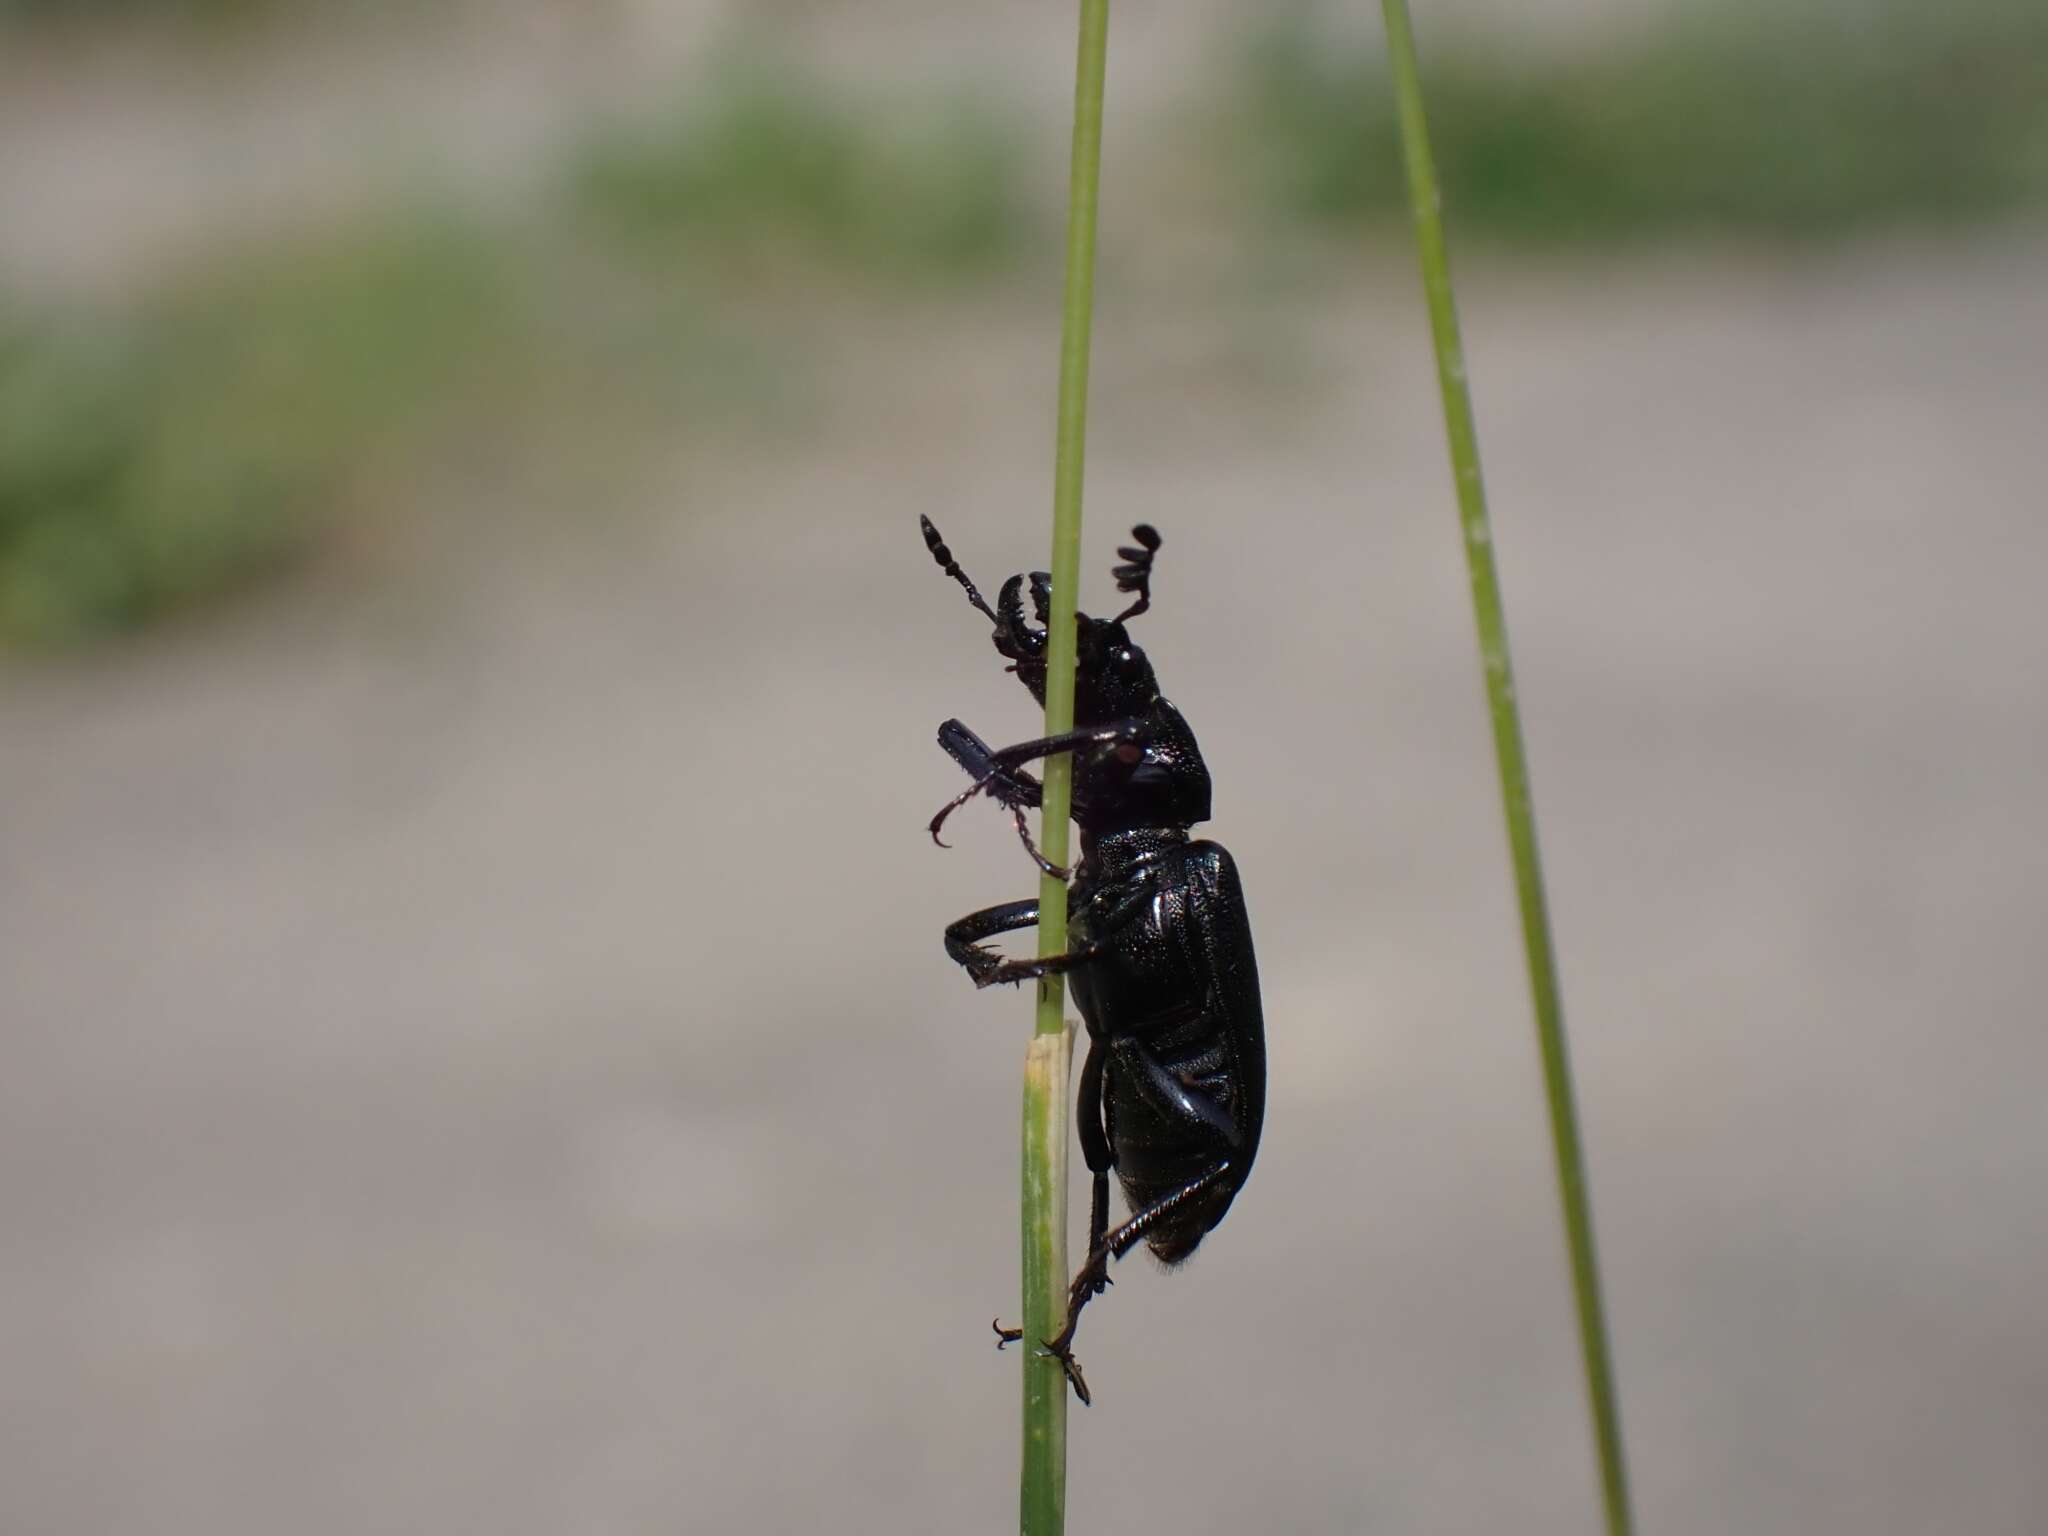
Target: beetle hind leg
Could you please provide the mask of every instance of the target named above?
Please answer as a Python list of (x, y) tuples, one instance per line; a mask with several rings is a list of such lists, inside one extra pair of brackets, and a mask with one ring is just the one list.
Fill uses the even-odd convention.
[[(1102, 1247), (1108, 1231), (1109, 1205), (1109, 1174), (1115, 1164), (1107, 1124), (1107, 1101), (1105, 1093), (1106, 1053), (1101, 1042), (1091, 1036), (1080, 1077), (1077, 1099), (1076, 1129), (1084, 1161), (1092, 1176), (1088, 1250), (1091, 1254)], [(1091, 1294), (1098, 1294), (1111, 1283), (1105, 1269)]]
[(1070, 1286), (1067, 1318), (1060, 1334), (1042, 1344), (1047, 1355), (1059, 1360), (1080, 1401), (1085, 1405), (1093, 1402), (1071, 1348), (1084, 1307), (1109, 1284), (1108, 1268), (1112, 1259), (1120, 1259), (1161, 1221), (1229, 1175), (1232, 1166), (1225, 1160), (1146, 1208), (1096, 1242)]

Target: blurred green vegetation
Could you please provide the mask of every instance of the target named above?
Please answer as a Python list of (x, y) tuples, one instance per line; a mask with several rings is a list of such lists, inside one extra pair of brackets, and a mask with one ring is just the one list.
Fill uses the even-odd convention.
[(503, 286), (483, 234), (424, 214), (307, 246), (277, 247), (109, 314), (32, 321), (0, 312), (0, 639), (50, 645), (129, 625), (241, 580), (298, 552), (374, 449), (450, 394), (506, 313)]
[[(136, 625), (246, 582), (308, 550), (349, 511), (373, 504), (424, 454), (516, 442), (559, 474), (595, 472), (682, 421), (707, 438), (780, 396), (772, 337), (791, 334), (786, 297), (858, 286), (874, 297), (984, 279), (1045, 243), (1057, 214), (1031, 193), (1031, 162), (1053, 163), (1060, 137), (1028, 134), (990, 97), (857, 100), (745, 50), (706, 72), (710, 84), (665, 121), (599, 131), (575, 148), (529, 209), (486, 226), (449, 205), (403, 206), (321, 233), (223, 250), (205, 277), (172, 276), (119, 304), (31, 315), (0, 293), (0, 645), (57, 645)], [(1426, 47), (1432, 123), (1455, 222), (1471, 234), (1516, 241), (1612, 241), (1697, 235), (1833, 237), (1906, 221), (1956, 223), (2048, 201), (2048, 4), (2041, 0), (1847, 0), (1788, 10), (1701, 1), (1586, 52), (1464, 32)], [(1397, 136), (1374, 33), (1320, 31), (1329, 8), (1297, 7), (1264, 23), (1216, 81), (1194, 82), (1223, 141), (1186, 136), (1159, 153), (1175, 186), (1192, 173), (1222, 204), (1263, 206), (1262, 244), (1334, 223), (1404, 215)], [(0, 0), (0, 20), (106, 12), (254, 14), (265, 0)], [(1145, 217), (1143, 179), (1119, 205)]]
[[(1838, 236), (1906, 222), (1947, 223), (2048, 203), (2048, 5), (2039, 0), (1945, 0), (1936, 6), (1895, 0), (1769, 8), (1743, 2), (1684, 6), (1665, 20), (1584, 52), (1543, 52), (1521, 39), (1455, 34), (1423, 52), (1431, 131), (1454, 223), (1473, 233), (1510, 240), (1609, 240), (1702, 233), (1776, 237)], [(1300, 8), (1264, 25), (1244, 52), (1231, 131), (1236, 160), (1266, 208), (1312, 222), (1403, 216), (1405, 207), (1395, 110), (1378, 42), (1337, 43)]]
[[(652, 406), (683, 422), (729, 421), (715, 397), (761, 400), (763, 359), (715, 318), (750, 293), (850, 274), (879, 286), (982, 274), (1020, 249), (1030, 225), (1016, 138), (990, 109), (952, 103), (881, 115), (793, 77), (738, 70), (706, 106), (662, 128), (600, 135), (518, 228), (486, 227), (440, 210), (405, 208), (323, 237), (226, 252), (202, 281), (181, 281), (104, 312), (30, 318), (0, 303), (0, 645), (50, 647), (137, 625), (258, 575), (307, 550), (352, 500), (378, 491), (370, 477), (438, 433), (519, 436), (518, 413), (632, 417)], [(602, 441), (614, 423), (591, 419), (584, 440)]]
[[(224, 32), (298, 11), (310, 13), (320, 8), (303, 0), (0, 0), (0, 25), (12, 23), (28, 27), (89, 29), (113, 24), (130, 23), (208, 33)], [(380, 5), (397, 13), (400, 0), (351, 0), (352, 9), (361, 12)], [(446, 0), (404, 0), (406, 9), (416, 11), (431, 4), (446, 8)]]
[(0, 0), (0, 25), (88, 28), (122, 22), (220, 32), (263, 20), (288, 8), (288, 0)]
[(1016, 255), (1034, 222), (1024, 197), (1023, 131), (985, 104), (962, 99), (892, 114), (830, 94), (799, 76), (745, 65), (718, 71), (722, 87), (705, 102), (662, 126), (621, 130), (601, 136), (581, 154), (573, 178), (579, 209), (662, 263), (711, 261), (730, 272), (825, 264), (862, 273), (925, 278), (979, 276)]

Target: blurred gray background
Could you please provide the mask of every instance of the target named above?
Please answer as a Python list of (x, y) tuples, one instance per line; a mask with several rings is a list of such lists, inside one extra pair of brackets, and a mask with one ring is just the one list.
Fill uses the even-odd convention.
[[(10, 0), (0, 15), (0, 1370), (0, 1530), (28, 1533), (895, 1531), (1001, 1529), (1015, 1517), (1017, 1367), (986, 1331), (1016, 1309), (1015, 1123), (1028, 1000), (975, 994), (938, 948), (945, 921), (1034, 885), (1005, 820), (972, 807), (940, 853), (922, 823), (958, 785), (930, 733), (955, 713), (995, 740), (1034, 734), (1032, 709), (915, 533), (929, 513), (983, 587), (1045, 562), (1071, 8), (927, 4), (302, 6)], [(2038, 7), (1867, 3), (1773, 15), (1741, 5), (1419, 6), (1551, 881), (1641, 1528), (1664, 1535), (2048, 1530), (2048, 1124), (2044, 1124), (2044, 386), (2048, 386), (2048, 25)], [(1537, 1067), (1440, 425), (1368, 8), (1119, 3), (1115, 17), (1084, 603), (1108, 601), (1111, 546), (1141, 517), (1166, 535), (1144, 641), (1202, 739), (1254, 910), (1273, 1064), (1269, 1136), (1247, 1192), (1185, 1272), (1128, 1260), (1080, 1338), (1098, 1405), (1073, 1417), (1073, 1530), (1590, 1532), (1597, 1502)]]

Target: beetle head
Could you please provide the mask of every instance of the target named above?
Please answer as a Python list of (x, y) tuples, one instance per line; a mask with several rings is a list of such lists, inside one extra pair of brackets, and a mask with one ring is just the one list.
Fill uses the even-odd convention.
[[(1096, 619), (1077, 614), (1077, 661), (1075, 715), (1077, 725), (1103, 724), (1149, 713), (1160, 697), (1161, 691), (1147, 654), (1132, 642), (1121, 619)], [(1042, 664), (1033, 692), (1042, 702), (1044, 674)]]
[[(1146, 611), (1150, 603), (1149, 582), (1153, 557), (1162, 540), (1149, 524), (1133, 528), (1134, 547), (1119, 548), (1124, 562), (1113, 570), (1120, 591), (1137, 594), (1135, 602), (1112, 620), (1076, 613), (1077, 662), (1075, 716), (1078, 725), (1098, 724), (1147, 713), (1160, 698), (1160, 689), (1146, 653), (1131, 642), (1124, 621)], [(992, 610), (960, 567), (927, 517), (920, 520), (926, 542), (936, 562), (965, 589), (970, 602), (992, 622), (992, 642), (1036, 700), (1044, 703), (1051, 585), (1048, 572), (1012, 575), (1001, 588), (996, 606)], [(1028, 581), (1037, 627), (1027, 620), (1022, 597)]]

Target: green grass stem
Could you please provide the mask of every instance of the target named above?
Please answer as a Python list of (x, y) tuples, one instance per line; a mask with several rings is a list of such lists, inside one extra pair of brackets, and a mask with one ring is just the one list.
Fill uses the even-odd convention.
[(1441, 199), (1427, 134), (1418, 63), (1406, 0), (1382, 0), (1413, 217), (1417, 234), (1501, 781), (1552, 1128), (1554, 1153), (1573, 1281), (1607, 1526), (1610, 1536), (1629, 1536), (1633, 1529), (1617, 1401), (1597, 1263), (1583, 1150), (1573, 1089), (1552, 936), (1541, 872), (1528, 765), (1515, 695), (1507, 633), (1484, 491), (1476, 430), (1442, 224)]
[[(1062, 979), (1054, 976), (1039, 982), (1035, 1034), (1026, 1073), (1022, 1174), (1023, 1320), (1023, 1439), (1019, 1518), (1024, 1536), (1059, 1536), (1064, 1530), (1067, 1386), (1061, 1365), (1035, 1348), (1062, 1327), (1067, 1289), (1065, 1150), (1068, 1142), (1067, 1040)], [(1045, 732), (1053, 736), (1073, 728), (1075, 633), (1109, 0), (1081, 0), (1066, 255), (1056, 446)], [(1070, 756), (1048, 759), (1043, 776), (1041, 849), (1054, 864), (1067, 863), (1072, 780)], [(1067, 947), (1067, 894), (1064, 882), (1049, 876), (1040, 882), (1039, 953), (1054, 955)]]
[(1064, 1531), (1067, 1384), (1057, 1361), (1038, 1357), (1037, 1343), (1059, 1330), (1068, 1282), (1066, 1259), (1068, 1104), (1072, 1033), (1064, 1028), (1032, 1036), (1027, 1055), (1022, 1149), (1024, 1174), (1023, 1279), (1025, 1296), (1040, 1298), (1036, 1311), (1027, 1301), (1025, 1331), (1025, 1403), (1020, 1522), (1027, 1536)]

